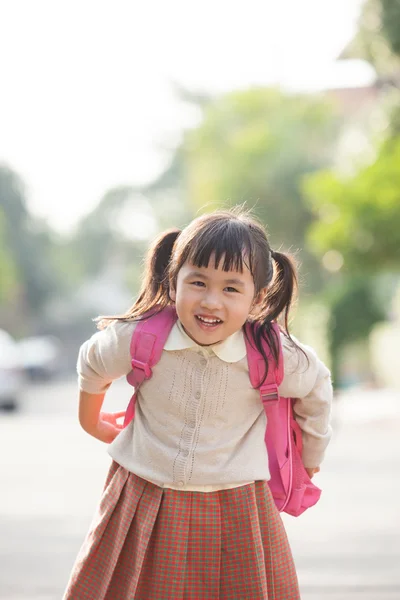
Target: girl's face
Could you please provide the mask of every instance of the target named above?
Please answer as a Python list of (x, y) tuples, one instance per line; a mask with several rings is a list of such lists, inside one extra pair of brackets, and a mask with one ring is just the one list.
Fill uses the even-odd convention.
[(259, 297), (255, 299), (255, 288), (252, 276), (248, 268), (244, 266), (243, 273), (236, 271), (224, 271), (221, 267), (215, 268), (215, 263), (211, 260), (208, 267), (197, 267), (187, 261), (178, 273), (176, 289), (170, 289), (170, 297), (175, 303), (178, 316), (187, 334), (200, 345), (211, 345), (224, 340), (243, 326), (253, 306), (262, 300), (263, 290), (259, 293)]

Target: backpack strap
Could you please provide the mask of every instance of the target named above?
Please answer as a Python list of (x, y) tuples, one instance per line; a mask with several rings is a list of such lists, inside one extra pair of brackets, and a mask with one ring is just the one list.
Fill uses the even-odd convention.
[[(280, 340), (280, 331), (277, 324), (273, 322), (272, 327), (275, 334), (279, 350), (279, 358), (277, 363), (268, 344), (264, 339), (262, 343), (263, 349), (268, 359), (269, 366), (266, 378), (261, 386), (260, 384), (265, 374), (266, 365), (261, 353), (255, 348), (254, 338), (249, 324), (245, 325), (247, 329), (245, 334), (250, 381), (254, 388), (259, 389), (260, 397), (267, 419), (267, 426), (265, 434), (265, 440), (268, 450), (269, 470), (273, 478), (288, 461), (287, 453), (289, 436), (289, 423), (285, 417), (285, 426), (282, 429), (281, 409), (289, 409), (290, 399), (280, 398), (278, 388), (283, 379), (284, 372), (282, 348)], [(289, 415), (289, 410), (283, 410), (284, 414)]]
[(134, 416), (137, 390), (144, 381), (152, 376), (152, 367), (156, 365), (159, 361), (165, 344), (173, 326), (177, 319), (176, 311), (173, 306), (168, 306), (161, 311), (138, 322), (131, 338), (130, 351), (132, 369), (128, 374), (126, 378), (129, 384), (135, 388), (135, 392), (131, 399), (125, 414), (124, 427), (128, 425)]
[(263, 348), (269, 361), (269, 369), (265, 380), (261, 386), (260, 383), (264, 378), (266, 366), (264, 359), (259, 351), (255, 346), (253, 334), (249, 323), (246, 323), (245, 339), (250, 380), (253, 387), (259, 389), (260, 397), (265, 409), (277, 403), (279, 399), (278, 387), (283, 379), (284, 373), (282, 349), (280, 338), (280, 332), (277, 324), (273, 322), (272, 327), (275, 334), (279, 352), (279, 359), (277, 364), (269, 346), (265, 340), (262, 341)]

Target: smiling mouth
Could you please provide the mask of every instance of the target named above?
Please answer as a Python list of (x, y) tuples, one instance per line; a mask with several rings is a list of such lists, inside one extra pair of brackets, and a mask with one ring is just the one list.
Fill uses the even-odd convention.
[(203, 324), (207, 326), (215, 326), (222, 323), (222, 320), (215, 318), (201, 317), (203, 316), (196, 315), (196, 319), (197, 319)]

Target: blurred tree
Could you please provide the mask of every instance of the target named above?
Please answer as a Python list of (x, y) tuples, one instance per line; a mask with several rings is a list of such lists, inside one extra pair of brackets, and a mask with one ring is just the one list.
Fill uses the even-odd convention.
[(18, 283), (17, 270), (12, 256), (7, 245), (5, 237), (5, 224), (4, 213), (0, 210), (0, 307), (2, 307), (13, 299), (17, 293)]
[[(396, 95), (390, 109), (392, 127), (387, 130), (387, 137), (379, 147), (372, 163), (361, 168), (354, 176), (349, 178), (341, 177), (333, 171), (323, 171), (307, 178), (304, 188), (312, 208), (319, 218), (310, 231), (310, 242), (316, 252), (323, 253), (332, 249), (341, 252), (345, 258), (346, 268), (351, 271), (375, 271), (400, 267), (400, 236), (397, 225), (400, 220), (400, 172), (398, 167), (400, 158), (400, 96)], [(361, 58), (368, 61), (377, 71), (379, 81), (400, 85), (400, 0), (367, 0), (364, 4), (360, 15), (358, 32), (339, 58)]]
[(268, 226), (272, 246), (295, 250), (301, 249), (308, 281), (312, 280), (312, 287), (318, 287), (318, 264), (304, 246), (305, 233), (313, 218), (310, 208), (303, 200), (300, 182), (304, 175), (330, 163), (339, 122), (334, 116), (331, 106), (321, 97), (287, 95), (275, 89), (252, 89), (246, 91), (234, 92), (200, 105), (203, 117), (199, 126), (186, 132), (180, 145), (175, 152), (169, 168), (144, 192), (152, 198), (156, 195), (178, 198), (181, 206), (187, 204), (192, 213), (243, 203), (250, 207), (255, 207), (255, 211)]
[(25, 315), (21, 315), (22, 320), (39, 313), (44, 302), (56, 287), (56, 275), (51, 266), (49, 258), (51, 253), (51, 241), (48, 229), (39, 221), (34, 219), (27, 210), (22, 182), (15, 172), (3, 164), (0, 168), (0, 212), (2, 216), (2, 233), (3, 245), (14, 266), (12, 268), (14, 274), (13, 279), (19, 283), (20, 305), (24, 307)]
[(96, 208), (81, 220), (72, 235), (61, 243), (58, 252), (57, 258), (69, 275), (66, 287), (73, 288), (98, 276), (114, 264), (119, 264), (126, 273), (126, 280), (133, 291), (137, 288), (139, 274), (141, 270), (143, 255), (147, 246), (148, 239), (156, 229), (155, 225), (152, 221), (152, 207), (139, 189), (129, 186), (118, 186), (107, 191)]
[(379, 285), (378, 276), (382, 273), (400, 271), (400, 138), (390, 137), (382, 145), (374, 162), (364, 167), (353, 177), (345, 179), (332, 171), (322, 171), (307, 178), (304, 184), (305, 193), (318, 219), (309, 229), (309, 244), (329, 268), (333, 263), (333, 270), (341, 270), (340, 286), (334, 274), (326, 296), (331, 308), (330, 344), (332, 355), (334, 377), (338, 379), (337, 369), (339, 353), (347, 342), (367, 337), (376, 322), (388, 317), (385, 307), (377, 308), (375, 288)]
[(357, 34), (344, 49), (340, 55), (339, 59), (363, 59), (373, 66), (381, 83), (391, 83), (395, 85), (399, 85), (400, 67), (400, 32), (400, 19), (399, 0), (366, 0), (363, 5), (359, 19)]
[(388, 134), (395, 135), (400, 135), (400, 0), (366, 0), (363, 5), (359, 20), (358, 30), (355, 36), (340, 54), (339, 59), (361, 59), (366, 61), (375, 69), (377, 77), (376, 86), (386, 89), (385, 103), (389, 118)]
[(388, 42), (393, 53), (400, 56), (400, 0), (381, 0), (381, 17), (383, 33)]
[(120, 239), (115, 228), (115, 222), (118, 213), (131, 195), (131, 187), (121, 186), (107, 191), (95, 209), (81, 220), (68, 245), (69, 249), (75, 258), (81, 257), (79, 261), (75, 261), (75, 275), (80, 280), (89, 276), (96, 275), (108, 261), (109, 256), (117, 251), (116, 247), (120, 245)]
[(340, 59), (357, 58), (365, 60), (373, 66), (377, 75), (376, 85), (384, 87), (386, 93), (381, 96), (382, 107), (388, 114), (388, 125), (385, 135), (370, 163), (360, 167), (351, 175), (346, 177), (331, 170), (324, 170), (306, 177), (304, 184), (305, 195), (317, 219), (310, 227), (308, 238), (311, 248), (320, 256), (327, 267), (332, 269), (331, 281), (326, 290), (326, 298), (331, 307), (331, 316), (329, 332), (334, 374), (336, 379), (339, 354), (342, 348), (350, 342), (366, 338), (377, 321), (387, 318), (387, 308), (390, 304), (390, 298), (376, 300), (383, 273), (391, 273), (391, 280), (400, 269), (400, 172), (398, 168), (400, 156), (400, 0), (366, 0), (361, 11), (357, 34), (340, 55)]
[(322, 171), (307, 178), (304, 188), (313, 210), (319, 218), (310, 228), (309, 236), (310, 244), (319, 255), (332, 250), (339, 252), (344, 257), (346, 268), (351, 271), (378, 272), (387, 269), (400, 268), (400, 139), (390, 138), (384, 142), (374, 163), (364, 167), (353, 177), (347, 179), (331, 171)]
[(330, 307), (330, 315), (328, 328), (329, 334), (329, 347), (331, 358), (331, 366), (334, 382), (340, 384), (339, 363), (340, 354), (346, 345), (365, 339), (374, 324), (385, 319), (386, 315), (385, 310), (379, 302), (375, 290), (375, 282), (372, 277), (359, 276), (344, 277), (339, 280), (335, 279), (334, 284), (328, 287), (325, 293), (326, 299)]

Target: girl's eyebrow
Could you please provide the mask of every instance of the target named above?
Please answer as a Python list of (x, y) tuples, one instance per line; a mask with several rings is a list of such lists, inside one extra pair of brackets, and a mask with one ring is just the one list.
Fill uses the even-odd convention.
[(196, 271), (191, 271), (186, 275), (185, 279), (188, 279), (193, 277), (197, 277), (203, 279), (208, 279), (208, 277), (200, 272)]
[(224, 283), (231, 284), (238, 286), (245, 287), (245, 285), (241, 280), (237, 279), (229, 279), (224, 281), (226, 282)]
[[(196, 271), (191, 271), (186, 277), (185, 279), (196, 277), (204, 280), (208, 280), (209, 278), (208, 276), (200, 272)], [(232, 279), (228, 279), (224, 280), (224, 284), (236, 285), (237, 286), (245, 287), (245, 286), (244, 282), (239, 279), (233, 278)]]

